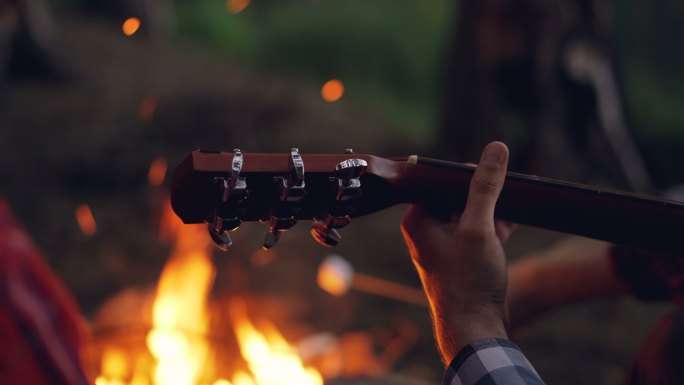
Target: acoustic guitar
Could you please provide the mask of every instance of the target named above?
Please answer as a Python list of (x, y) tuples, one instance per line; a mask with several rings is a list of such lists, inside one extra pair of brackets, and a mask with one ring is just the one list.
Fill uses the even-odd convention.
[[(174, 171), (171, 183), (173, 210), (186, 223), (208, 223), (209, 232), (219, 248), (227, 250), (232, 243), (229, 234), (244, 221), (260, 221), (268, 224), (269, 231), (263, 245), (265, 249), (273, 247), (283, 232), (291, 228), (300, 220), (313, 220), (311, 234), (320, 244), (334, 247), (341, 239), (339, 229), (349, 224), (352, 218), (370, 214), (397, 204), (408, 203), (424, 205), (446, 213), (457, 212), (464, 207), (474, 166), (415, 156), (389, 159), (346, 151), (340, 154), (302, 154), (294, 147), (289, 153), (267, 153), (193, 151)], [(584, 236), (610, 242), (682, 255), (684, 251), (684, 203), (589, 186), (509, 172), (496, 207), (495, 216), (500, 219), (556, 231)]]

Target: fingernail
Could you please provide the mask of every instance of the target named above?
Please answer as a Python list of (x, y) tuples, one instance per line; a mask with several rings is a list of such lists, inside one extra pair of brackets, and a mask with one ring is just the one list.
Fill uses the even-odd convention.
[(499, 143), (491, 143), (485, 147), (483, 157), (483, 161), (488, 164), (492, 166), (500, 166), (504, 163), (505, 157), (505, 147)]

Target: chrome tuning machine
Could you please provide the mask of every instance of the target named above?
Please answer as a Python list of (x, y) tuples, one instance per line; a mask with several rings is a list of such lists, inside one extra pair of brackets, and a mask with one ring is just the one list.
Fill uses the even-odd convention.
[[(321, 218), (314, 218), (311, 230), (312, 237), (319, 243), (325, 246), (332, 247), (337, 245), (341, 239), (338, 229), (346, 226), (351, 222), (351, 218), (349, 214), (349, 204), (359, 197), (362, 194), (360, 177), (365, 174), (367, 167), (367, 163), (364, 159), (353, 158), (343, 161), (336, 165), (333, 178), (331, 178), (331, 184), (336, 191), (335, 196), (335, 202), (332, 206), (325, 210)], [(353, 154), (352, 150), (348, 149), (344, 152), (348, 154)]]
[(277, 243), (280, 238), (282, 232), (287, 231), (295, 225), (297, 221), (294, 215), (290, 216), (280, 216), (271, 214), (269, 221), (269, 230), (262, 246), (263, 250), (267, 250), (273, 247)]
[(321, 245), (329, 247), (333, 247), (337, 245), (341, 239), (341, 235), (338, 230), (348, 225), (351, 221), (350, 215), (345, 212), (347, 211), (337, 212), (326, 210), (321, 219), (317, 218), (314, 218), (311, 230), (312, 237)]
[(290, 152), (289, 165), (290, 169), (290, 173), (288, 177), (274, 177), (274, 182), (277, 186), (278, 190), (278, 197), (280, 202), (289, 201), (298, 201), (306, 195), (306, 187), (304, 175), (305, 171), (303, 161), (298, 148), (292, 148)]
[(231, 175), (228, 177), (217, 177), (213, 179), (219, 184), (220, 196), (221, 203), (235, 203), (240, 202), (246, 198), (248, 194), (246, 179), (245, 177), (241, 177), (240, 174), (243, 164), (243, 155), (240, 149), (234, 149), (231, 170)]
[(264, 241), (262, 248), (265, 250), (272, 248), (278, 241), (282, 232), (286, 231), (293, 227), (297, 222), (293, 203), (297, 202), (306, 196), (305, 171), (304, 164), (298, 148), (292, 148), (290, 152), (289, 167), (290, 165), (290, 173), (287, 178), (283, 177), (275, 177), (274, 182), (277, 187), (277, 207), (271, 210), (268, 221), (269, 225), (269, 231)]
[(218, 208), (213, 212), (208, 221), (208, 230), (211, 237), (218, 248), (226, 252), (232, 244), (232, 240), (228, 232), (236, 230), (240, 226), (241, 222), (238, 213), (238, 209), (229, 206), (243, 201), (248, 197), (247, 185), (245, 177), (241, 177), (240, 174), (243, 164), (243, 155), (240, 149), (234, 149), (231, 170), (231, 175), (228, 177), (217, 177), (213, 179), (219, 186), (219, 199)]
[(360, 176), (364, 175), (367, 168), (367, 162), (362, 159), (352, 158), (354, 159), (348, 159), (336, 165), (334, 173), (333, 183), (336, 183), (337, 190), (336, 201), (345, 201), (352, 200), (361, 195), (361, 185)]

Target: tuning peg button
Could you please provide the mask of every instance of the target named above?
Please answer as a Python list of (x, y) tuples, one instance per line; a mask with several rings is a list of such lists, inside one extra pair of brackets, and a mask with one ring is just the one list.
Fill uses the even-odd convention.
[(263, 250), (268, 250), (272, 248), (277, 243), (280, 238), (281, 232), (279, 231), (269, 231), (267, 234), (263, 244), (262, 247)]
[(342, 237), (339, 232), (334, 228), (328, 227), (322, 222), (318, 221), (314, 221), (311, 230), (311, 234), (314, 239), (320, 244), (327, 247), (333, 247), (337, 245), (340, 241)]
[(278, 241), (282, 232), (286, 231), (293, 227), (298, 222), (294, 215), (287, 217), (280, 217), (275, 215), (271, 215), (269, 222), (269, 231), (264, 241), (262, 248), (265, 250), (272, 248)]
[(217, 216), (215, 222), (214, 226), (215, 226), (217, 232), (226, 231), (234, 231), (241, 225), (242, 221), (237, 217), (231, 217), (225, 218)]
[(357, 198), (361, 193), (361, 184), (360, 177), (365, 174), (367, 167), (367, 163), (364, 159), (351, 158), (337, 164), (334, 173), (335, 177), (331, 180), (336, 183), (337, 192), (336, 199), (338, 201), (348, 201)]
[(229, 234), (225, 231), (217, 230), (215, 223), (208, 223), (208, 232), (213, 242), (215, 243), (216, 247), (223, 251), (227, 251), (233, 243), (231, 238)]
[(347, 186), (351, 184), (353, 179), (357, 178), (365, 173), (367, 169), (367, 162), (362, 159), (352, 158), (343, 161), (336, 165), (334, 173), (337, 178), (341, 179), (342, 183)]

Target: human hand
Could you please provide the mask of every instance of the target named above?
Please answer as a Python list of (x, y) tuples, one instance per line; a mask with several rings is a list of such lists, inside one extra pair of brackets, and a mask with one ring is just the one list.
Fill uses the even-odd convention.
[(506, 146), (499, 142), (493, 142), (486, 146), (472, 179), (465, 208), (462, 214), (450, 221), (438, 218), (423, 207), (413, 205), (402, 219), (402, 232), (409, 248), (410, 254), (419, 274), (430, 303), (439, 350), (446, 365), (467, 344), (480, 339), (495, 337), (505, 338), (507, 317), (506, 300), (507, 278), (505, 254), (502, 245), (513, 230), (513, 224), (494, 220), (495, 204), (503, 186), (509, 154)]

